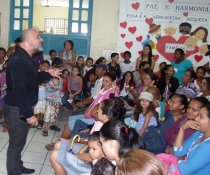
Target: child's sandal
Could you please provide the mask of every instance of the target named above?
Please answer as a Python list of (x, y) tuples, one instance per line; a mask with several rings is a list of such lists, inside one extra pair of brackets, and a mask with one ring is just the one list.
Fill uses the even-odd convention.
[(48, 131), (43, 131), (42, 135), (44, 136), (48, 136)]

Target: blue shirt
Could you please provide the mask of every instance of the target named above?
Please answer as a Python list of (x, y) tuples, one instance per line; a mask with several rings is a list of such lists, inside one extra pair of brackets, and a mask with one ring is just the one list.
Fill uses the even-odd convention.
[(209, 157), (210, 149), (210, 138), (207, 139), (198, 144), (196, 144), (199, 140), (204, 134), (198, 131), (196, 131), (192, 136), (185, 141), (182, 147), (174, 147), (174, 155), (178, 157), (186, 156), (187, 154), (187, 160), (181, 160), (178, 162), (178, 166), (179, 170), (182, 175), (210, 175), (210, 155)]
[(188, 68), (192, 67), (192, 62), (190, 60), (186, 60), (186, 59), (184, 60), (180, 63), (176, 64), (178, 63), (172, 62), (171, 64), (175, 69), (176, 73), (175, 71), (174, 77), (176, 77), (179, 81), (179, 85), (182, 81), (182, 79), (184, 75)]

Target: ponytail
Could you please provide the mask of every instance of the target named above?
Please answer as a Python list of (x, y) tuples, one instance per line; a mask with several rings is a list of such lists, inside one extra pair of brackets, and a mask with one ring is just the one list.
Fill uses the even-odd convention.
[(118, 141), (119, 145), (120, 145), (120, 149), (119, 153), (120, 157), (121, 157), (131, 149), (144, 149), (144, 143), (143, 143), (135, 129), (129, 127), (121, 121), (112, 119), (103, 125), (100, 132), (102, 137), (106, 140), (114, 140)]

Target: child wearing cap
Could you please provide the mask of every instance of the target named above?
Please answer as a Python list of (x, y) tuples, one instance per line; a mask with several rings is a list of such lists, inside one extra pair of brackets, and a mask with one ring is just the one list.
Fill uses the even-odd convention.
[(138, 102), (135, 108), (134, 114), (134, 118), (137, 122), (136, 126), (135, 127), (136, 130), (139, 134), (141, 136), (145, 133), (146, 129), (150, 126), (157, 126), (158, 124), (158, 114), (155, 110), (155, 106), (153, 102), (153, 96), (151, 93), (147, 92), (142, 92), (140, 95), (139, 100), (139, 104)]

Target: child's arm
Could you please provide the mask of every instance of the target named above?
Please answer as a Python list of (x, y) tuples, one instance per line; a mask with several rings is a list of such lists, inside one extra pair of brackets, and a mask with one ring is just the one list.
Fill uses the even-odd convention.
[(144, 134), (149, 124), (151, 117), (155, 114), (152, 112), (150, 112), (146, 114), (144, 123), (142, 128), (140, 129), (139, 134), (141, 136)]
[(77, 155), (76, 156), (81, 160), (87, 162), (92, 162), (92, 160), (88, 152), (87, 153), (88, 146), (84, 146), (86, 147), (81, 148)]

